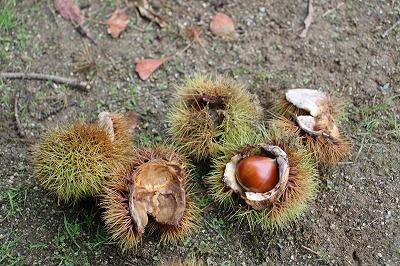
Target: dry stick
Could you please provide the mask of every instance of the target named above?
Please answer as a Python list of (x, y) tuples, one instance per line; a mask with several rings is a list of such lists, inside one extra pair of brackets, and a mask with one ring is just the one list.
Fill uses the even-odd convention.
[(357, 161), (359, 157), (364, 146), (364, 142), (365, 142), (366, 135), (364, 135), (362, 140), (361, 143), (360, 147), (358, 151), (354, 160), (355, 161)]
[(10, 72), (11, 73), (4, 72), (0, 72), (0, 80), (3, 79), (26, 79), (41, 80), (45, 80), (52, 81), (56, 83), (60, 83), (65, 84), (88, 91), (91, 87), (91, 82), (80, 81), (78, 80), (61, 77), (53, 75), (42, 74), (32, 73), (28, 73), (16, 72), (18, 73)]
[(19, 96), (19, 92), (17, 91), (14, 98), (14, 115), (16, 123), (17, 131), (18, 135), (22, 138), (25, 138), (25, 135), (22, 129), (21, 123), (19, 118), (18, 109)]
[(345, 4), (342, 2), (338, 4), (337, 7), (327, 10), (322, 16), (323, 17), (324, 17), (333, 12), (337, 9), (338, 9)]
[(309, 27), (311, 24), (312, 23), (314, 10), (313, 5), (313, 0), (309, 0), (308, 5), (308, 13), (304, 21), (304, 28), (302, 32), (300, 33), (299, 37), (304, 38), (306, 37)]
[(176, 56), (177, 56), (184, 53), (187, 50), (193, 45), (194, 41), (192, 41), (188, 44), (182, 49), (170, 55), (163, 58), (165, 62), (169, 60), (170, 60)]
[(49, 9), (53, 16), (53, 18), (55, 22), (56, 26), (58, 26), (58, 23), (56, 18), (56, 14), (52, 8), (50, 7), (50, 3), (48, 0), (47, 5), (48, 9)]
[(394, 24), (380, 36), (383, 38), (386, 38), (392, 30), (393, 30), (398, 26), (400, 26), (400, 20), (399, 20)]
[(181, 50), (175, 53), (173, 56), (175, 55), (182, 54), (192, 46), (194, 42), (193, 41), (191, 42), (185, 47)]
[(302, 245), (303, 248), (309, 251), (318, 256), (319, 256), (321, 255), (317, 252), (306, 246)]
[(337, 164), (340, 165), (346, 165), (353, 164), (353, 162), (351, 161), (346, 161), (342, 162), (338, 162)]

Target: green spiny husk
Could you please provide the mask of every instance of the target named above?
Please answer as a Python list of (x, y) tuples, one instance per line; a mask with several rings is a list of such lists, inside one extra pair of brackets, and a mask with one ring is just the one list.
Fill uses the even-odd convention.
[(33, 160), (34, 176), (42, 186), (61, 201), (66, 202), (76, 202), (84, 198), (97, 195), (101, 192), (103, 184), (112, 168), (126, 163), (129, 156), (130, 148), (130, 139), (127, 133), (120, 132), (117, 140), (112, 143), (105, 131), (94, 124), (88, 124), (77, 122), (65, 127), (48, 131), (42, 138), (40, 143), (35, 149), (33, 153)]
[[(258, 136), (254, 133), (244, 135), (226, 145), (223, 156), (213, 160), (213, 170), (207, 178), (211, 193), (218, 203), (232, 210), (232, 218), (247, 222), (251, 228), (259, 226), (265, 230), (279, 230), (284, 228), (299, 217), (305, 210), (307, 206), (314, 198), (317, 188), (317, 170), (309, 152), (302, 146), (297, 135), (282, 130), (278, 127), (271, 125), (267, 133), (263, 128)], [(275, 145), (280, 147), (287, 154), (289, 163), (289, 179), (287, 187), (283, 194), (273, 205), (272, 209), (258, 210), (254, 210), (249, 206), (236, 194), (225, 185), (222, 179), (226, 165), (234, 155), (239, 153), (252, 154), (256, 154), (260, 151), (257, 145), (261, 143)]]
[(262, 118), (262, 110), (257, 99), (235, 81), (218, 76), (213, 77), (197, 75), (192, 79), (187, 79), (184, 85), (177, 88), (177, 98), (168, 115), (168, 119), (171, 125), (169, 132), (177, 143), (181, 145), (184, 152), (193, 156), (197, 159), (204, 159), (217, 154), (224, 145), (226, 139), (235, 138), (248, 132), (253, 131), (255, 126)]

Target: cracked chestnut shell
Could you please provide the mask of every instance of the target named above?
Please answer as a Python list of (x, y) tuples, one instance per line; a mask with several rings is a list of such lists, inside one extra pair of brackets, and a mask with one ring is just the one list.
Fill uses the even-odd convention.
[(278, 166), (275, 159), (263, 156), (255, 155), (244, 158), (240, 161), (237, 166), (237, 179), (240, 184), (245, 190), (258, 193), (263, 193), (271, 190), (278, 184), (279, 178), (279, 173)]
[(307, 89), (291, 89), (286, 92), (284, 97), (275, 103), (273, 109), (278, 116), (283, 116), (273, 120), (270, 124), (275, 123), (286, 131), (290, 131), (295, 133), (302, 138), (303, 142), (312, 153), (316, 161), (323, 164), (332, 165), (336, 164), (345, 157), (349, 155), (350, 149), (350, 140), (342, 135), (339, 130), (337, 122), (339, 115), (342, 111), (343, 101), (339, 102), (323, 92), (317, 90)]

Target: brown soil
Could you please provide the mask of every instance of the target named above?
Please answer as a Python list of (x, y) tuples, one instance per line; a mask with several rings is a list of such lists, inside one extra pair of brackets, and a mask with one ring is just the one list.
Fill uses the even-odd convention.
[[(80, 35), (71, 24), (53, 13), (52, 1), (23, 0), (12, 7), (16, 21), (13, 30), (0, 30), (0, 71), (27, 71), (68, 76), (74, 72), (75, 60), (83, 57), (97, 65), (86, 73), (86, 77), (96, 77), (93, 90), (85, 92), (45, 82), (24, 80), (0, 81), (0, 156), (0, 265), (152, 265), (176, 257), (183, 258), (195, 255), (210, 265), (325, 265), (400, 265), (400, 144), (400, 26), (383, 39), (380, 35), (400, 18), (400, 4), (396, 1), (346, 1), (336, 10), (337, 0), (314, 1), (315, 15), (306, 38), (299, 38), (307, 11), (307, 1), (294, 0), (238, 1), (215, 0), (211, 1), (151, 1), (152, 5), (170, 24), (162, 29), (142, 18), (137, 19), (134, 10), (127, 11), (132, 21), (118, 40), (110, 38), (104, 25), (87, 23), (97, 43), (97, 47)], [(101, 110), (121, 111), (136, 110), (138, 117), (137, 140), (141, 142), (165, 140), (167, 124), (165, 118), (168, 106), (174, 95), (174, 85), (195, 72), (225, 74), (243, 83), (258, 96), (266, 109), (285, 89), (299, 87), (320, 88), (346, 103), (346, 114), (340, 128), (353, 140), (352, 156), (335, 168), (321, 168), (320, 187), (315, 203), (299, 221), (284, 231), (274, 234), (258, 230), (252, 231), (246, 225), (225, 219), (226, 213), (212, 202), (200, 177), (196, 190), (198, 199), (205, 208), (201, 229), (192, 239), (175, 246), (158, 244), (158, 235), (146, 236), (135, 252), (122, 254), (117, 246), (107, 240), (95, 202), (86, 202), (76, 206), (61, 205), (38, 185), (32, 177), (30, 150), (41, 134), (49, 128), (77, 119), (93, 120)], [(141, 81), (134, 72), (134, 59), (142, 57), (159, 57), (172, 54), (186, 46), (188, 42), (181, 33), (187, 24), (203, 27), (202, 47), (198, 44), (166, 63), (145, 82)], [(228, 39), (213, 36), (207, 28), (211, 18), (216, 11), (227, 13), (235, 19), (236, 35)], [(103, 21), (114, 9), (108, 0), (81, 0), (81, 5), (86, 16)], [(18, 111), (23, 138), (18, 135), (14, 115), (14, 94), (19, 92)], [(76, 77), (84, 78), (83, 73), (74, 73)], [(143, 32), (137, 30), (133, 25), (142, 28)]]

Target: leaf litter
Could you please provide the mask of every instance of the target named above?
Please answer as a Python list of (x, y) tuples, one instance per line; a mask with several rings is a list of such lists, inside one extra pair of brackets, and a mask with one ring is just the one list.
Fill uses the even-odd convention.
[(95, 43), (94, 39), (89, 31), (84, 25), (85, 20), (84, 16), (81, 15), (80, 8), (76, 5), (74, 4), (72, 0), (54, 0), (54, 6), (57, 12), (65, 19), (70, 21), (78, 30), (81, 34), (89, 39), (94, 43)]
[[(124, 0), (126, 7), (122, 9), (120, 6), (120, 0), (116, 0), (116, 8), (109, 18), (106, 22), (97, 22), (99, 23), (107, 25), (107, 32), (114, 38), (118, 38), (122, 32), (126, 30), (129, 22), (129, 19), (125, 11), (134, 5), (142, 16), (157, 23), (160, 27), (164, 27), (167, 25), (166, 20), (155, 12), (147, 0)], [(159, 58), (144, 58), (135, 60), (135, 69), (141, 80), (147, 80), (151, 75), (155, 71), (164, 63), (174, 57), (175, 55), (184, 53), (187, 50), (195, 43), (199, 43), (204, 49), (204, 46), (200, 38), (203, 29), (197, 26), (187, 26), (184, 30), (184, 36), (190, 40), (190, 43), (186, 45), (183, 49), (170, 56), (166, 56)], [(72, 22), (82, 34), (94, 42), (90, 33), (84, 26), (85, 18), (81, 13), (79, 7), (74, 4), (72, 0), (54, 0), (54, 5), (56, 10), (63, 18)], [(235, 32), (235, 28), (233, 20), (226, 14), (220, 12), (215, 14), (210, 24), (210, 29), (212, 33), (218, 36), (229, 36)]]
[(157, 58), (151, 58), (137, 59), (135, 62), (135, 70), (138, 74), (141, 80), (147, 80), (153, 72), (157, 70), (162, 64), (171, 59), (170, 55), (169, 57)]
[(125, 12), (125, 9), (120, 9), (118, 6), (110, 18), (107, 21), (107, 25), (108, 27), (107, 32), (114, 38), (118, 38), (121, 32), (123, 32), (126, 28), (129, 22), (129, 18), (127, 16)]
[(220, 12), (215, 14), (210, 23), (210, 29), (212, 33), (218, 36), (227, 36), (232, 35), (235, 31), (234, 23), (231, 17), (223, 13)]
[[(157, 23), (161, 28), (165, 27), (167, 24), (166, 20), (161, 16), (156, 13), (148, 2), (147, 0), (132, 0), (133, 4), (138, 10), (141, 16), (146, 18)], [(127, 4), (131, 1), (127, 0), (125, 1)]]

